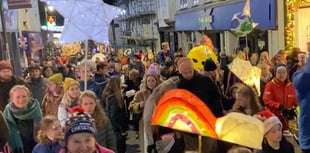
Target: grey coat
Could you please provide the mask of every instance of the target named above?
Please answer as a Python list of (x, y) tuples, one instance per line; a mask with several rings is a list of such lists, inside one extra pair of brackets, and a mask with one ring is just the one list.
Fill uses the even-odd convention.
[(112, 125), (109, 119), (107, 117), (107, 122), (105, 126), (97, 129), (98, 130), (96, 135), (96, 139), (97, 141), (100, 145), (112, 150), (116, 152), (117, 151), (116, 138), (115, 134), (114, 133)]

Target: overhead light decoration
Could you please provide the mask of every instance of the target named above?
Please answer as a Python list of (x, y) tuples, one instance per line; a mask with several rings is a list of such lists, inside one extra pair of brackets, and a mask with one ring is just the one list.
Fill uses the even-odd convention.
[(310, 0), (286, 0), (286, 16), (285, 33), (285, 42), (286, 50), (291, 51), (295, 46), (295, 14), (297, 10), (298, 10), (300, 6), (310, 4)]

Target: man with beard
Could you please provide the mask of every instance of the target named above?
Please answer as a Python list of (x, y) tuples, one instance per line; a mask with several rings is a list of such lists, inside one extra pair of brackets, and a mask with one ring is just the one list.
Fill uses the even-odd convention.
[(12, 69), (13, 69), (11, 64), (10, 62), (6, 60), (2, 60), (1, 62), (0, 60), (0, 110), (3, 111), (5, 107), (9, 102), (9, 93), (12, 87), (18, 84), (20, 85), (24, 84), (24, 85), (26, 84), (24, 80), (23, 80), (17, 76), (13, 75)]
[(30, 75), (30, 77), (25, 81), (29, 84), (29, 88), (32, 94), (32, 97), (38, 100), (41, 105), (43, 98), (45, 94), (45, 92), (47, 85), (47, 79), (42, 76), (41, 75), (41, 69), (39, 65), (38, 64), (34, 64), (28, 67), (28, 68)]

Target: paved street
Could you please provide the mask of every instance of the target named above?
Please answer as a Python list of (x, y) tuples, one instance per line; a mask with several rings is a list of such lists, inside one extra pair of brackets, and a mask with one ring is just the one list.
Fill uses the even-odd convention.
[(134, 131), (129, 131), (128, 133), (127, 148), (127, 153), (140, 153), (139, 144), (139, 139), (136, 139), (136, 132)]

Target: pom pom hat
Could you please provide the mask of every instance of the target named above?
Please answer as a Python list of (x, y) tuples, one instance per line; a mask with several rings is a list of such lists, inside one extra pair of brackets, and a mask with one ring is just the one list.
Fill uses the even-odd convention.
[(69, 137), (74, 134), (81, 133), (87, 133), (92, 134), (95, 136), (97, 129), (96, 131), (95, 120), (87, 113), (85, 113), (83, 108), (77, 106), (72, 108), (71, 107), (70, 111), (69, 118), (66, 119), (64, 131), (65, 133), (65, 142), (68, 142)]

